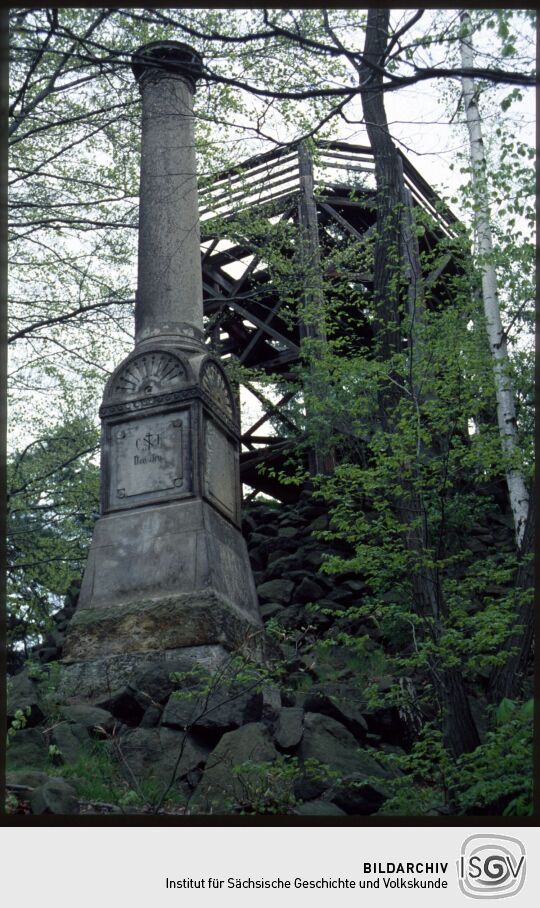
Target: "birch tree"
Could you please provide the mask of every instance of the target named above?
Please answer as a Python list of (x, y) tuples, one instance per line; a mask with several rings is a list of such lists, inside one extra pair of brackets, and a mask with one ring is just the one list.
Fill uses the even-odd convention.
[[(493, 245), (486, 177), (486, 161), (482, 131), (482, 124), (474, 78), (464, 74), (462, 80), (463, 98), (470, 145), (471, 179), (475, 202), (473, 208), (476, 243), (480, 262), (483, 304), (490, 352), (493, 359), (498, 424), (505, 461), (505, 471), (510, 504), (513, 516), (517, 545), (521, 546), (524, 536), (529, 507), (529, 495), (524, 477), (520, 469), (515, 465), (518, 443), (516, 412), (512, 381), (508, 371), (508, 351), (506, 337), (501, 318), (495, 265), (493, 259)], [(474, 65), (474, 52), (471, 30), (471, 19), (467, 10), (461, 13), (462, 29), (460, 47), (462, 68), (464, 72), (472, 70)]]

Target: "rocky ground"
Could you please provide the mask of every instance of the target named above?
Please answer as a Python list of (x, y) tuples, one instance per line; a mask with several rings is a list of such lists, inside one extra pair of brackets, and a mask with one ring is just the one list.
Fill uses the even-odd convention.
[[(350, 573), (331, 578), (320, 571), (324, 555), (341, 550), (316, 536), (329, 525), (326, 509), (305, 491), (296, 505), (274, 507), (260, 502), (246, 509), (243, 525), (272, 656), (266, 669), (243, 665), (234, 657), (213, 677), (181, 659), (172, 666), (176, 679), (158, 662), (133, 678), (131, 684), (94, 703), (58, 704), (54, 695), (55, 667), (62, 654), (63, 636), (76, 603), (73, 595), (55, 618), (55, 628), (35, 653), (34, 668), (25, 668), (11, 680), (8, 693), (8, 722), (23, 714), (22, 727), (12, 736), (8, 750), (8, 808), (13, 812), (43, 814), (168, 812), (190, 814), (271, 813), (320, 816), (371, 815), (383, 805), (397, 770), (390, 768), (385, 755), (406, 750), (414, 733), (415, 718), (365, 696), (368, 688), (382, 693), (397, 681), (388, 674), (384, 648), (377, 626), (354, 617), (354, 609), (367, 589), (361, 577)], [(339, 635), (345, 633), (366, 638), (361, 665), (354, 653), (339, 644)], [(490, 545), (484, 531), (478, 545)]]

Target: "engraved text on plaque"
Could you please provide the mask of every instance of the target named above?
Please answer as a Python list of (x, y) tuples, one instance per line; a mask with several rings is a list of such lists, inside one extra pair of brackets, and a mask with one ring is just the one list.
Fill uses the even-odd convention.
[(190, 491), (191, 482), (187, 447), (189, 442), (189, 411), (131, 420), (111, 426), (111, 440), (110, 505), (115, 508), (129, 506), (144, 501), (170, 497), (170, 493)]

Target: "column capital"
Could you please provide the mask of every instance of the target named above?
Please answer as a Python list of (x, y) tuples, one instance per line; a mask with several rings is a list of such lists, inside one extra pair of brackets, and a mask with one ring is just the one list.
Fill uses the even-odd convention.
[(193, 48), (183, 43), (172, 41), (158, 41), (147, 43), (132, 54), (132, 70), (141, 90), (146, 82), (167, 78), (180, 79), (186, 82), (194, 92), (196, 81), (202, 76), (203, 68), (202, 56)]

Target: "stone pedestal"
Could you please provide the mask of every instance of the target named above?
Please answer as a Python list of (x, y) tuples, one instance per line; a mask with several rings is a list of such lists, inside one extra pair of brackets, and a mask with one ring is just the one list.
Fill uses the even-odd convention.
[[(102, 419), (102, 517), (97, 521), (77, 608), (68, 633), (64, 653), (64, 662), (81, 662), (124, 654), (148, 654), (188, 647), (221, 647), (225, 653), (232, 650), (260, 658), (262, 626), (246, 546), (240, 531), (239, 432), (234, 396), (221, 364), (205, 352), (182, 351), (172, 345), (149, 343), (138, 346), (113, 374), (106, 387), (100, 414)], [(209, 655), (202, 650), (193, 656), (204, 661)]]

